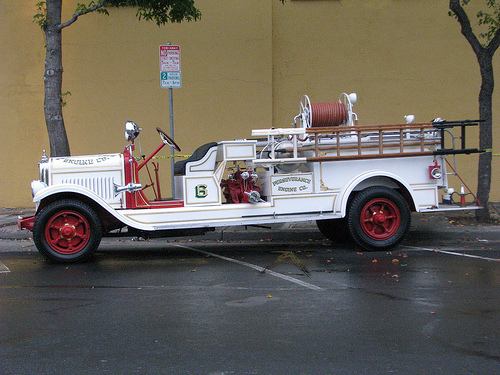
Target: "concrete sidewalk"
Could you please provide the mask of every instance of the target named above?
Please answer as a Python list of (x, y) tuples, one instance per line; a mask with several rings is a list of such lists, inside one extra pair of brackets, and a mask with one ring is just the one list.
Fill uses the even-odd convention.
[(34, 214), (35, 210), (34, 208), (0, 208), (0, 239), (28, 239), (32, 237), (32, 233), (26, 230), (20, 231), (17, 226), (18, 216), (29, 216)]
[[(208, 232), (203, 236), (193, 236), (193, 240), (214, 241), (261, 241), (283, 239), (291, 241), (316, 240), (325, 239), (319, 231), (314, 221), (305, 222), (293, 222), (261, 226), (245, 226), (221, 227), (212, 232)], [(481, 224), (477, 223), (474, 218), (474, 211), (461, 211), (429, 213), (425, 214), (416, 213), (412, 214), (412, 225), (409, 236), (419, 233), (428, 236), (432, 236), (440, 232), (447, 232), (459, 235), (467, 232), (471, 236), (480, 237), (482, 232), (496, 232), (497, 228), (500, 237), (500, 203), (494, 203), (490, 211), (493, 219), (491, 223)], [(32, 238), (32, 232), (18, 229), (17, 222), (18, 216), (28, 216), (34, 214), (34, 208), (0, 208), (0, 239), (13, 240), (24, 240)], [(178, 237), (185, 240), (191, 237)]]

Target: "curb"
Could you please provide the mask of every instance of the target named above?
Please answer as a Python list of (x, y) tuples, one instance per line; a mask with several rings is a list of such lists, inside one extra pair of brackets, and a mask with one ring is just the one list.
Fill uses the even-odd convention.
[[(304, 222), (290, 222), (282, 224), (276, 224), (261, 226), (242, 226), (220, 227), (204, 235), (177, 237), (166, 237), (166, 239), (192, 239), (196, 241), (259, 241), (264, 242), (268, 240), (284, 240), (293, 242), (300, 241), (312, 241), (325, 239), (318, 229), (314, 221), (306, 221)], [(410, 236), (413, 231), (425, 231), (431, 236), (437, 232), (478, 233), (485, 231), (500, 231), (499, 223), (487, 224), (479, 224), (473, 220), (474, 213), (454, 212), (441, 212), (424, 214), (416, 213), (412, 214), (412, 227), (410, 231)], [(0, 209), (0, 239), (7, 240), (27, 240), (32, 238), (32, 232), (18, 229), (17, 222), (18, 216), (28, 216), (34, 214), (34, 209), (5, 209)]]
[[(307, 240), (322, 240), (324, 238), (317, 228), (314, 221), (306, 221), (304, 222), (290, 222), (282, 224), (277, 224), (261, 226), (242, 226), (220, 227), (203, 235), (176, 237), (166, 237), (166, 239), (188, 239), (192, 238), (197, 241), (203, 240), (210, 241), (265, 241), (271, 239), (284, 239), (292, 241)], [(27, 240), (32, 238), (32, 232), (25, 230), (19, 230), (17, 226), (18, 216), (28, 216), (34, 214), (34, 210), (26, 209), (0, 209), (0, 239), (9, 240)], [(124, 238), (133, 237), (124, 235)]]

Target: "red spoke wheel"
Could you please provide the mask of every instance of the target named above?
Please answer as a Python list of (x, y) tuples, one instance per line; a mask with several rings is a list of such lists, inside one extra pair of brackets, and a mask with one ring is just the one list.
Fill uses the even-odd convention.
[(65, 210), (56, 213), (49, 219), (45, 228), (45, 239), (51, 248), (62, 254), (74, 254), (82, 250), (88, 243), (90, 239), (90, 226), (88, 220), (80, 212)]
[(43, 208), (37, 215), (33, 229), (33, 238), (39, 252), (51, 260), (58, 262), (74, 262), (83, 260), (89, 257), (94, 250), (98, 247), (102, 236), (100, 220), (95, 212), (90, 206), (83, 202), (76, 200), (67, 199), (56, 201)]
[(369, 202), (362, 208), (360, 218), (360, 224), (363, 232), (371, 238), (377, 240), (385, 240), (390, 238), (398, 231), (401, 221), (401, 215), (396, 205), (390, 200), (382, 198), (375, 198)]
[(347, 218), (350, 233), (354, 240), (362, 247), (367, 250), (382, 250), (391, 248), (397, 246), (405, 237), (409, 230), (411, 222), (411, 213), (406, 201), (398, 191), (385, 187), (372, 187), (364, 190), (357, 194), (348, 209)]

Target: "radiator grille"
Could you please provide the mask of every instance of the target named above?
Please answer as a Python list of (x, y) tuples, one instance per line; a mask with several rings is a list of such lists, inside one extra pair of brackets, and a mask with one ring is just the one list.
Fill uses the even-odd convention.
[(113, 200), (114, 196), (114, 192), (113, 188), (114, 178), (112, 177), (103, 177), (97, 178), (74, 178), (62, 179), (60, 183), (67, 184), (73, 184), (82, 186), (90, 190), (105, 200)]

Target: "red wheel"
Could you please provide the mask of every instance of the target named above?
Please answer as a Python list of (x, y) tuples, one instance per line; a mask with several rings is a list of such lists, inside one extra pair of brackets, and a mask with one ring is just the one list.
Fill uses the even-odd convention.
[(396, 233), (400, 226), (401, 220), (401, 215), (399, 210), (393, 202), (387, 199), (381, 198), (376, 198), (366, 204), (361, 211), (360, 222), (361, 227), (365, 234), (371, 238), (377, 240), (386, 240), (392, 237)]
[(74, 254), (82, 250), (88, 244), (90, 237), (90, 226), (88, 221), (80, 212), (66, 210), (58, 212), (49, 219), (45, 228), (45, 239), (51, 248), (61, 254)]
[(347, 220), (350, 234), (357, 244), (367, 250), (382, 250), (394, 247), (402, 241), (408, 232), (411, 224), (411, 213), (406, 201), (398, 191), (386, 187), (379, 186), (366, 189), (358, 193), (352, 201), (348, 209), (347, 216)]
[(54, 261), (59, 262), (74, 262), (83, 260), (90, 256), (94, 250), (98, 248), (102, 235), (102, 230), (99, 218), (94, 210), (87, 204), (78, 200), (68, 199), (63, 199), (52, 203), (43, 208), (37, 215), (33, 228), (33, 239), (37, 248), (41, 254)]

